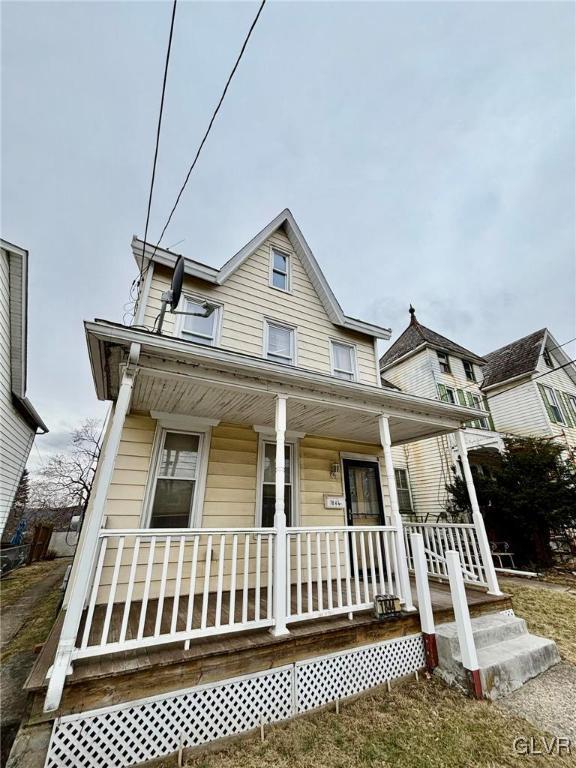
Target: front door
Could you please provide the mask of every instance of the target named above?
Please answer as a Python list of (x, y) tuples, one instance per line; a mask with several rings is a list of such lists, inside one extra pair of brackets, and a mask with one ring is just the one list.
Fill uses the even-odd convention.
[(343, 464), (347, 517), (347, 525), (362, 526), (385, 525), (383, 504), (378, 461), (344, 459)]

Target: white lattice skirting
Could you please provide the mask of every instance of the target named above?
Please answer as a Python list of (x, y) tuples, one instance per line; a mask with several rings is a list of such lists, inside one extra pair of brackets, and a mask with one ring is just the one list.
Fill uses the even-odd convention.
[(422, 636), (418, 634), (312, 659), (258, 673), (120, 705), (58, 718), (54, 724), (45, 768), (122, 768), (175, 752), (180, 746), (191, 747), (256, 728), (263, 722), (273, 723), (352, 695), (421, 669), (426, 662)]

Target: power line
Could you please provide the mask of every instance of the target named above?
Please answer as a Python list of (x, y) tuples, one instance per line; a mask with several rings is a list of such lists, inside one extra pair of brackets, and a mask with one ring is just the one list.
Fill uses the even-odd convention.
[[(142, 280), (153, 259), (158, 248), (170, 223), (193, 171), (196, 165), (217, 116), (220, 110), (230, 85), (246, 49), (251, 36), (265, 5), (267, 0), (262, 0), (257, 13), (248, 31), (234, 65), (229, 75), (217, 105), (212, 114), (206, 130), (200, 143), (173, 205), (159, 238), (149, 259), (146, 269), (139, 279)], [(146, 247), (146, 238), (143, 245), (143, 255)]]
[[(147, 208), (144, 236), (144, 243), (147, 239), (155, 180), (161, 130), (165, 96), (168, 72), (172, 43), (175, 19), (177, 0), (173, 0), (170, 28), (167, 49), (165, 59), (165, 63), (158, 118), (157, 125), (155, 146), (151, 179)], [(139, 285), (145, 272), (142, 260), (140, 275), (132, 282), (131, 292)], [(137, 301), (137, 297), (133, 299), (135, 305)]]

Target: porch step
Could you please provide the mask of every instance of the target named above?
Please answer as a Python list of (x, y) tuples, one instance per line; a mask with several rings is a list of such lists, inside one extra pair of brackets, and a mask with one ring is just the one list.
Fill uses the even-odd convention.
[[(528, 633), (525, 621), (517, 617), (494, 614), (479, 617), (471, 620), (473, 634), (476, 646), (482, 687), (485, 697), (492, 699), (499, 698), (519, 688), (528, 680), (540, 674), (561, 660), (554, 641)], [(469, 676), (462, 663), (455, 622), (440, 625), (436, 628), (439, 663), (438, 674), (448, 683), (467, 688)]]

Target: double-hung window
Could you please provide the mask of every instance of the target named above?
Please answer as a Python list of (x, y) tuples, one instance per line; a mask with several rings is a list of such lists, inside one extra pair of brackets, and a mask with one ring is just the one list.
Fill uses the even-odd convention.
[[(482, 418), (473, 421), (472, 425), (476, 427), (476, 428), (488, 430), (490, 427), (487, 418)], [(479, 395), (471, 394), (471, 398), (473, 406), (474, 407), (481, 410), (485, 410), (484, 406)]]
[(266, 320), (265, 323), (265, 345), (264, 349), (266, 358), (274, 361), (289, 365), (295, 365), (295, 329), (288, 326), (284, 326), (275, 322)]
[(547, 409), (552, 421), (557, 423), (564, 424), (565, 422), (559, 402), (556, 393), (553, 389), (546, 386), (542, 386), (542, 391), (546, 400)]
[(184, 312), (194, 314), (182, 315), (183, 320), (181, 328), (181, 333), (182, 337), (192, 341), (213, 346), (217, 343), (216, 339), (219, 323), (221, 307), (212, 305), (208, 305), (200, 299), (186, 297), (184, 303)]
[(290, 259), (289, 255), (275, 249), (271, 249), (271, 266), (270, 285), (275, 288), (288, 292), (290, 291)]
[[(274, 527), (275, 503), (275, 477), (276, 443), (264, 441), (261, 445), (261, 458), (262, 464), (261, 475), (262, 479), (261, 496), (261, 527)], [(288, 526), (292, 525), (294, 496), (294, 445), (290, 443), (285, 443), (285, 458), (284, 499), (286, 522)]]
[(552, 368), (554, 367), (554, 362), (553, 364), (552, 358), (549, 351), (545, 348), (543, 351), (543, 360), (547, 367)]
[(331, 350), (332, 372), (334, 376), (351, 381), (356, 380), (356, 369), (355, 348), (351, 345), (335, 341), (331, 341)]
[(448, 355), (446, 353), (438, 351), (437, 356), (441, 372), (443, 373), (450, 374), (451, 372)]
[(474, 382), (476, 381), (473, 364), (472, 362), (467, 360), (463, 360), (463, 366), (466, 378), (469, 381)]
[(413, 510), (408, 478), (407, 470), (402, 468), (394, 468), (399, 508), (400, 514), (412, 514)]
[(440, 400), (453, 404), (456, 404), (456, 397), (455, 392), (453, 388), (447, 387), (441, 384), (437, 384), (440, 397)]
[(185, 528), (191, 526), (192, 514), (198, 482), (199, 464), (203, 438), (202, 434), (173, 431), (163, 431), (153, 484), (151, 500), (151, 508), (149, 528)]

